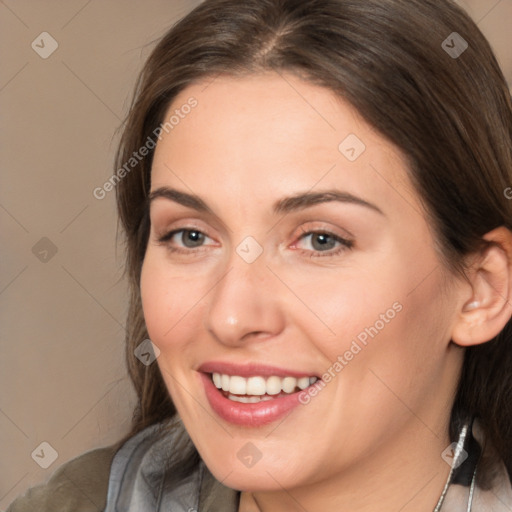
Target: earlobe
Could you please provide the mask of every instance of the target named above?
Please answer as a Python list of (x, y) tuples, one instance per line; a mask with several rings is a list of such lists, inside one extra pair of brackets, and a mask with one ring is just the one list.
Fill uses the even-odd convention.
[(476, 300), (475, 300), (468, 303), (467, 302), (463, 308), (463, 310), (464, 312), (471, 311), (480, 307), (481, 305), (480, 301)]
[(504, 227), (500, 227), (486, 234), (484, 238), (489, 244), (474, 259), (473, 264), (468, 272), (468, 277), (471, 286), (469, 296), (464, 297), (464, 301), (452, 330), (451, 340), (458, 345), (466, 347), (481, 344), (493, 339), (501, 332), (512, 316), (512, 232)]

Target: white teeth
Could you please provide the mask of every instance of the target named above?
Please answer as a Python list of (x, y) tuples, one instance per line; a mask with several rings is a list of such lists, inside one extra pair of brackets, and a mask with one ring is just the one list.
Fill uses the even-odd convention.
[(225, 374), (222, 374), (221, 377), (221, 386), (224, 392), (225, 391), (229, 391), (230, 381), (230, 376)]
[(243, 403), (257, 403), (261, 401), (265, 401), (272, 400), (272, 397), (268, 396), (240, 396), (229, 394), (228, 397), (230, 400)]
[(220, 389), (222, 386), (222, 379), (220, 374), (216, 373), (215, 373), (211, 375), (215, 386)]
[(309, 388), (310, 382), (309, 377), (305, 377), (298, 379), (297, 383), (298, 387), (302, 390), (307, 388), (308, 386)]
[(253, 395), (264, 395), (266, 392), (266, 383), (264, 377), (250, 377), (247, 382), (246, 394)]
[(266, 393), (270, 395), (276, 395), (280, 393), (282, 389), (282, 379), (276, 376), (272, 376), (267, 379), (266, 384)]
[(230, 377), (229, 386), (229, 392), (233, 394), (241, 395), (245, 395), (247, 387), (247, 380), (239, 376), (232, 376)]
[(313, 384), (318, 380), (317, 377), (303, 377), (299, 379), (292, 377), (285, 377), (271, 376), (266, 378), (261, 376), (255, 376), (247, 378), (239, 376), (231, 376), (226, 374), (212, 373), (212, 379), (214, 384), (217, 388), (229, 393), (229, 398), (235, 401), (246, 403), (255, 403), (263, 400), (272, 399), (272, 395), (278, 395), (282, 392), (287, 393), (294, 393), (297, 387), (302, 390)]
[(292, 377), (285, 377), (282, 381), (282, 391), (286, 393), (292, 393), (295, 389), (297, 386), (297, 379)]

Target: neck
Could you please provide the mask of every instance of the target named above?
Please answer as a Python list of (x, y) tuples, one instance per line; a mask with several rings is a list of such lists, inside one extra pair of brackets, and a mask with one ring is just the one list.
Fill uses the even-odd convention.
[(343, 471), (328, 480), (320, 481), (310, 485), (272, 491), (242, 492), (239, 512), (304, 512), (304, 510), (332, 510), (352, 512), (373, 512), (377, 510), (394, 510), (402, 512), (432, 512), (438, 501), (450, 472), (450, 466), (441, 458), (441, 454), (450, 443), (447, 429), (437, 436), (414, 417), (417, 426), (409, 437), (401, 436), (393, 446), (383, 446), (378, 453), (373, 453), (349, 470)]

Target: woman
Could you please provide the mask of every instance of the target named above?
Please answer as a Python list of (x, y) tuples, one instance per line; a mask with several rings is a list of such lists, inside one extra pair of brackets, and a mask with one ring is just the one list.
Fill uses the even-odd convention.
[(507, 192), (512, 183), (512, 107), (506, 83), (486, 40), (464, 12), (448, 0), (306, 0), (206, 0), (167, 34), (152, 53), (141, 76), (118, 154), (117, 191), (119, 212), (127, 243), (127, 270), (132, 288), (127, 340), (129, 370), (140, 400), (131, 434), (91, 466), (102, 472), (101, 484), (86, 487), (90, 510), (123, 511), (161, 510), (238, 511), (324, 510), (389, 511), (511, 510), (512, 506), (512, 230), (512, 203)]

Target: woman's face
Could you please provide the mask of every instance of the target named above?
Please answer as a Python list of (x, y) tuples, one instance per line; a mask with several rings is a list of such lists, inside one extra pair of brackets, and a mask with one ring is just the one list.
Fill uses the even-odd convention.
[(448, 445), (447, 424), (463, 352), (449, 342), (457, 303), (455, 283), (443, 268), (434, 246), (432, 231), (406, 173), (407, 164), (399, 151), (361, 119), (355, 110), (327, 90), (294, 77), (269, 73), (241, 78), (221, 77), (188, 87), (175, 100), (165, 117), (176, 116), (156, 147), (152, 170), (151, 233), (143, 266), (141, 284), (144, 313), (150, 338), (161, 351), (157, 361), (171, 396), (188, 431), (208, 467), (223, 484), (242, 490), (280, 489), (356, 475), (365, 468), (408, 464), (421, 452), (424, 464), (443, 464), (440, 453)]

